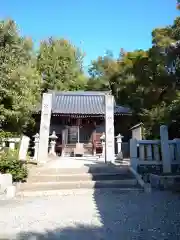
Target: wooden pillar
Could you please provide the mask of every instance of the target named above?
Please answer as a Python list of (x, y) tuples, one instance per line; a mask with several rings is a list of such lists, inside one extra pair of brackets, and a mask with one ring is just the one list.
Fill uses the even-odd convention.
[(94, 119), (94, 125), (93, 138), (93, 155), (96, 156), (96, 122)]
[(80, 129), (81, 119), (78, 118), (76, 121), (76, 124), (78, 128), (77, 130), (77, 134), (78, 136), (77, 135), (78, 140), (78, 144), (80, 140)]
[(62, 131), (62, 145), (61, 156), (64, 156), (65, 152), (64, 154), (65, 146), (65, 135), (66, 131), (64, 128)]

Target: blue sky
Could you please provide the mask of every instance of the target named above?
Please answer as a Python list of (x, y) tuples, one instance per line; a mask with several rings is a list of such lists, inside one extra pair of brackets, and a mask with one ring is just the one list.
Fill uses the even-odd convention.
[(180, 14), (176, 9), (176, 0), (50, 0), (33, 0), (29, 1), (21, 0), (3, 0), (1, 3), (0, 18), (11, 18), (15, 20), (18, 25), (20, 30), (23, 35), (31, 36), (35, 42), (36, 46), (40, 40), (47, 38), (49, 36), (62, 37), (70, 40), (74, 44), (81, 47), (86, 53), (86, 57), (84, 63), (85, 67), (94, 59), (105, 54), (106, 50), (112, 50), (116, 57), (119, 53), (120, 48), (124, 48), (127, 52), (136, 49), (147, 49), (151, 44), (151, 32), (153, 28), (166, 26), (164, 25), (172, 24), (174, 18)]

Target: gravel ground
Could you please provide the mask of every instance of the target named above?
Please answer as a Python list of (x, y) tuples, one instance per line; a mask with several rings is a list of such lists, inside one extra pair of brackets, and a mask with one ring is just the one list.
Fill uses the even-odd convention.
[(86, 193), (80, 194), (75, 193), (71, 195), (27, 198), (8, 201), (0, 201), (0, 239), (30, 239), (28, 240), (41, 239), (96, 240), (132, 240), (136, 239), (141, 240), (148, 240), (152, 239), (165, 240), (180, 240), (180, 195), (166, 192), (154, 192), (150, 194), (145, 193), (131, 192), (124, 193), (113, 190), (98, 190), (94, 192), (89, 190)]

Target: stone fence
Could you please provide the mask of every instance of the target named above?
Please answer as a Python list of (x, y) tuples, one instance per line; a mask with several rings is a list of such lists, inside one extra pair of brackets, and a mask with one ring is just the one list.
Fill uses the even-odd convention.
[(153, 173), (161, 172), (166, 174), (174, 172), (178, 172), (180, 169), (180, 139), (169, 140), (168, 137), (168, 133), (167, 126), (161, 126), (160, 129), (160, 140), (138, 140), (134, 138), (130, 140), (130, 157), (131, 167), (136, 171), (140, 173), (144, 173), (148, 172)]
[(1, 139), (0, 144), (0, 151), (3, 152), (5, 150), (19, 150), (19, 159), (21, 160), (25, 160), (27, 159), (29, 143), (30, 142), (30, 138), (26, 136), (22, 136), (21, 138), (5, 138)]
[(2, 140), (1, 138), (0, 150), (5, 149), (3, 148), (8, 148), (12, 150), (14, 150), (18, 147), (17, 146), (20, 142), (21, 138), (3, 138)]

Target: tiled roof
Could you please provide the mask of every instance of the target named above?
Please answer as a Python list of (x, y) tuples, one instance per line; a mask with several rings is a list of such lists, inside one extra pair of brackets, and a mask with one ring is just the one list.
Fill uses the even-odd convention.
[[(75, 114), (104, 115), (105, 113), (104, 96), (106, 92), (97, 92), (89, 91), (85, 92), (81, 91), (69, 92), (56, 92), (52, 91), (53, 96), (52, 103), (52, 113), (57, 114)], [(130, 108), (126, 108), (121, 106), (115, 105), (115, 114), (131, 114)]]

